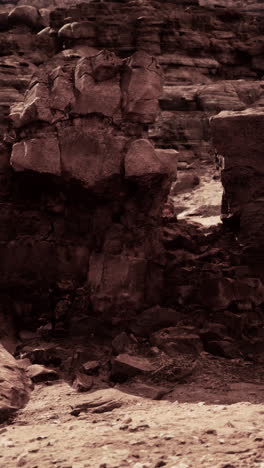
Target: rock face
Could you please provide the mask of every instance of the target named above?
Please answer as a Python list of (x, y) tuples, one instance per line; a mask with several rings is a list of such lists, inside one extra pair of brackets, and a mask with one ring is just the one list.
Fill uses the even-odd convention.
[(14, 414), (15, 411), (25, 406), (29, 399), (32, 388), (31, 380), (26, 376), (25, 370), (19, 367), (15, 359), (8, 353), (4, 347), (0, 343), (0, 422), (2, 422)]
[(239, 0), (199, 0), (199, 4), (202, 6), (213, 7), (219, 7), (219, 6), (227, 8), (237, 8), (241, 11), (250, 12), (255, 14), (259, 14), (263, 12), (263, 4), (261, 1), (257, 0), (247, 0), (246, 4), (243, 1)]
[(214, 137), (214, 142), (219, 152), (225, 157), (225, 168), (222, 174), (222, 180), (224, 188), (224, 194), (222, 210), (224, 219), (235, 219), (238, 226), (239, 239), (243, 247), (244, 258), (254, 271), (263, 277), (264, 273), (263, 251), (264, 241), (263, 230), (264, 226), (263, 207), (264, 173), (263, 158), (264, 138), (263, 134), (264, 114), (261, 106), (237, 112), (221, 112), (212, 121), (212, 126)]
[[(157, 57), (164, 73), (164, 93), (160, 100), (162, 113), (150, 131), (150, 137), (158, 147), (179, 150), (179, 183), (188, 173), (201, 176), (208, 174), (207, 180), (201, 179), (201, 186), (214, 176), (214, 153), (208, 119), (221, 110), (241, 110), (255, 103), (262, 91), (259, 81), (263, 74), (263, 7), (261, 2), (253, 1), (242, 2), (238, 0), (201, 0), (147, 1), (137, 0), (132, 2), (94, 1), (76, 3), (71, 0), (18, 0), (1, 4), (0, 39), (3, 65), (0, 69), (0, 82), (4, 84), (0, 92), (0, 105), (7, 116), (10, 104), (23, 101), (23, 95), (33, 73), (40, 65), (54, 58), (54, 70), (59, 64), (58, 53), (69, 58), (74, 56), (85, 59), (81, 69), (86, 66), (86, 58), (103, 49), (108, 49), (120, 58), (129, 57), (136, 51), (142, 50)], [(92, 75), (89, 84), (93, 92), (77, 103), (79, 111), (84, 112), (88, 99), (90, 109), (96, 112), (107, 105), (106, 115), (111, 116), (120, 97), (118, 86), (114, 89), (111, 84), (111, 97), (104, 81), (105, 94), (97, 93), (99, 82), (93, 82)], [(191, 201), (178, 196), (182, 191), (177, 187), (177, 213), (183, 213), (191, 206)], [(60, 112), (66, 103), (58, 90), (61, 85), (54, 85), (53, 100)], [(31, 99), (39, 96), (42, 86), (32, 90)], [(71, 101), (71, 87), (62, 87), (67, 98)], [(130, 80), (130, 94), (137, 81), (135, 74)], [(0, 122), (0, 134), (4, 135), (7, 122)], [(134, 105), (133, 98), (126, 110), (131, 114)], [(62, 83), (65, 78), (55, 76), (54, 83)], [(220, 184), (213, 184), (212, 191), (221, 191)], [(219, 215), (219, 198), (214, 202)], [(143, 95), (148, 93), (141, 79)], [(20, 145), (17, 149), (22, 158), (23, 151)], [(79, 82), (76, 89), (87, 86)], [(57, 151), (51, 140), (51, 151)], [(149, 114), (155, 112), (155, 108), (147, 110)], [(60, 169), (55, 165), (52, 170), (56, 172)], [(196, 193), (197, 187), (191, 190)], [(98, 94), (102, 99), (98, 102)], [(48, 170), (45, 164), (43, 170)]]
[[(160, 215), (179, 161), (179, 179), (175, 189), (177, 214), (186, 208), (178, 205), (203, 185), (202, 174), (209, 169), (209, 179), (214, 174), (214, 153), (209, 119), (220, 111), (240, 112), (263, 102), (263, 16), (253, 2), (241, 5), (235, 0), (182, 0), (149, 2), (140, 0), (131, 2), (93, 1), (78, 3), (68, 0), (16, 0), (2, 3), (0, 9), (0, 38), (2, 59), (0, 69), (0, 128), (1, 280), (0, 302), (4, 309), (12, 312), (18, 326), (33, 327), (50, 321), (47, 327), (74, 323), (78, 333), (78, 324), (94, 323), (103, 315), (116, 321), (137, 316), (136, 325), (142, 336), (148, 336), (147, 323), (153, 316), (153, 328), (178, 325), (178, 305), (192, 304), (195, 289), (196, 303), (205, 308), (213, 306), (216, 298), (216, 310), (231, 308), (234, 301), (239, 302), (241, 295), (233, 291), (237, 284), (236, 273), (222, 271), (230, 259), (206, 252), (195, 230), (173, 225), (166, 226), (162, 245)], [(174, 211), (167, 204), (163, 220), (174, 219)], [(210, 278), (213, 292), (206, 299), (206, 287)], [(226, 192), (228, 183), (229, 172), (223, 171), (223, 181)], [(252, 242), (245, 237), (248, 228), (243, 228), (243, 242)], [(161, 95), (161, 74), (165, 88)], [(245, 213), (244, 226), (249, 222)]]
[[(124, 63), (112, 53), (102, 50), (97, 55), (73, 61), (71, 65), (65, 61), (50, 72), (40, 71), (31, 83), (23, 103), (15, 106), (11, 109), (10, 118), (17, 133), (18, 142), (12, 146), (11, 164), (16, 171), (29, 170), (80, 181), (84, 187), (94, 192), (105, 191), (107, 183), (120, 176), (122, 164), (124, 166), (124, 178), (141, 177), (150, 174), (161, 174), (166, 172), (150, 142), (144, 138), (136, 139), (137, 136), (144, 136), (142, 125), (151, 123), (155, 120), (158, 110), (158, 99), (161, 92), (161, 74), (158, 64), (144, 52), (138, 52)], [(37, 122), (45, 127), (36, 131), (31, 127)], [(123, 129), (122, 125), (131, 123), (133, 128)], [(141, 79), (145, 85), (139, 84)]]
[[(7, 226), (14, 220), (15, 232), (7, 231), (4, 241), (3, 283), (16, 287), (25, 285), (29, 295), (33, 284), (37, 287), (53, 321), (59, 322), (72, 315), (71, 308), (78, 310), (79, 297), (75, 297), (77, 287), (86, 288), (79, 293), (83, 297), (82, 314), (103, 314), (110, 319), (113, 314), (126, 314), (128, 309), (134, 313), (145, 305), (150, 306), (159, 303), (162, 285), (163, 266), (161, 258), (163, 249), (160, 239), (160, 214), (175, 174), (176, 151), (155, 152), (153, 144), (147, 138), (147, 126), (156, 119), (161, 88), (162, 72), (155, 59), (142, 50), (122, 61), (111, 52), (102, 51), (87, 57), (61, 57), (55, 67), (53, 61), (40, 68), (31, 81), (23, 102), (12, 106), (9, 118), (13, 129), (11, 133), (13, 140), (10, 163), (13, 170), (11, 183), (19, 193), (8, 192)], [(22, 198), (27, 207), (21, 226), (14, 218), (14, 213), (21, 213), (14, 207)], [(152, 269), (158, 272), (159, 289), (152, 289)], [(33, 224), (27, 225), (29, 212)], [(46, 303), (53, 295), (54, 304)], [(12, 272), (16, 260), (16, 274)]]
[(27, 374), (31, 379), (34, 383), (38, 383), (48, 381), (55, 380), (59, 378), (58, 374), (53, 370), (49, 369), (44, 366), (37, 364), (32, 364), (27, 367)]

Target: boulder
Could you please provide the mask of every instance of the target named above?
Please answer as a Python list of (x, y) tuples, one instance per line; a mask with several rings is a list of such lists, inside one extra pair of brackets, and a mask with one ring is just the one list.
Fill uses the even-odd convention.
[[(107, 117), (112, 117), (120, 110), (121, 102), (121, 90), (119, 85), (120, 77), (115, 63), (113, 63), (112, 56), (109, 57), (104, 55), (105, 66), (101, 62), (101, 72), (99, 66), (94, 63), (94, 69), (93, 66), (92, 58), (81, 58), (77, 64), (75, 71), (75, 87), (77, 91), (77, 98), (73, 110), (76, 113), (83, 115), (94, 113), (99, 113)], [(111, 79), (107, 78), (111, 75)]]
[(19, 128), (36, 121), (40, 121), (48, 123), (52, 123), (52, 113), (50, 107), (50, 101), (49, 90), (46, 83), (47, 78), (45, 74), (40, 76), (39, 81), (35, 78), (32, 84), (29, 89), (25, 95), (24, 102), (21, 104), (15, 105), (11, 108), (10, 117), (12, 121), (15, 128)]
[(45, 366), (53, 365), (58, 366), (60, 365), (65, 356), (65, 350), (61, 347), (57, 345), (53, 344), (46, 344), (48, 345), (38, 347), (34, 347), (30, 345), (23, 347), (21, 355), (21, 358), (30, 360), (31, 364), (41, 364)]
[(81, 368), (83, 373), (87, 375), (91, 375), (98, 374), (98, 373), (100, 366), (100, 362), (96, 361), (88, 361), (84, 363), (83, 363)]
[(94, 38), (95, 36), (95, 26), (94, 22), (88, 21), (83, 21), (81, 22), (77, 22), (69, 23), (65, 24), (62, 28), (60, 28), (58, 32), (58, 36), (64, 39), (87, 39)]
[(94, 380), (93, 382), (93, 377), (89, 376), (91, 375), (86, 375), (82, 373), (78, 373), (75, 378), (72, 385), (74, 389), (78, 392), (85, 392), (90, 390), (93, 386)]
[(203, 351), (203, 346), (200, 338), (193, 327), (168, 327), (170, 328), (163, 329), (153, 333), (150, 339), (151, 344), (158, 347), (164, 351), (170, 356), (172, 357), (179, 354), (199, 354)]
[(227, 330), (225, 326), (225, 325), (218, 323), (211, 323), (209, 322), (205, 327), (199, 331), (199, 335), (201, 338), (205, 346), (209, 341), (219, 341), (223, 339), (226, 335)]
[(157, 305), (151, 308), (147, 309), (140, 314), (132, 324), (131, 327), (132, 332), (139, 336), (148, 336), (152, 333), (164, 327), (169, 326), (176, 325), (180, 318), (180, 314), (177, 310), (170, 308), (162, 307)]
[(134, 177), (139, 177), (151, 175), (158, 175), (162, 174), (167, 173), (167, 170), (158, 157), (153, 146), (148, 140), (144, 139), (139, 139), (141, 140), (136, 140), (131, 144), (125, 157), (125, 175), (127, 178)]
[(57, 138), (55, 137), (48, 137), (45, 139), (34, 139), (28, 140), (14, 144), (13, 147), (10, 163), (14, 170), (20, 172), (20, 171), (31, 170), (41, 173), (52, 174), (57, 176), (61, 175), (61, 168), (60, 151)]
[(155, 59), (151, 58), (147, 53), (141, 50), (137, 52), (127, 60), (125, 71), (122, 77), (121, 84), (123, 99), (123, 112), (124, 118), (132, 121), (142, 123), (151, 123), (155, 121), (158, 111), (158, 99), (161, 93), (160, 83), (162, 74), (160, 66)]
[(51, 72), (50, 76), (52, 84), (50, 94), (50, 105), (52, 110), (59, 111), (66, 113), (68, 108), (74, 106), (75, 99), (73, 86), (70, 77), (70, 73), (62, 66), (58, 66)]
[(172, 173), (175, 179), (177, 174), (178, 158), (179, 152), (173, 149), (168, 149), (156, 148), (155, 151), (158, 158), (164, 167), (165, 166), (167, 169), (168, 173)]
[(155, 370), (155, 366), (151, 360), (147, 358), (139, 356), (134, 356), (127, 354), (121, 354), (114, 358), (111, 362), (111, 380), (122, 382), (138, 374), (146, 373), (150, 373)]
[(136, 350), (137, 346), (137, 340), (133, 336), (129, 335), (125, 332), (121, 332), (120, 334), (116, 335), (112, 342), (112, 348), (114, 353), (117, 354), (131, 353)]
[(232, 359), (233, 358), (237, 358), (241, 357), (241, 353), (239, 349), (239, 346), (235, 342), (228, 340), (220, 340), (218, 341), (209, 341), (206, 345), (205, 350), (211, 354), (216, 355), (214, 356), (219, 356)]
[(57, 372), (42, 365), (38, 364), (32, 364), (31, 366), (27, 367), (27, 374), (31, 379), (34, 383), (39, 383), (49, 381), (56, 380), (60, 377), (59, 376)]
[(91, 63), (92, 75), (95, 81), (100, 82), (109, 80), (113, 78), (120, 73), (123, 63), (123, 61), (119, 58), (112, 52), (104, 50), (91, 57)]
[(25, 370), (19, 366), (19, 365), (10, 353), (0, 344), (0, 422), (3, 422), (13, 415), (16, 411), (24, 407), (29, 400), (31, 391), (33, 387), (30, 379), (26, 374)]
[(178, 194), (179, 193), (189, 191), (196, 187), (200, 184), (200, 179), (197, 175), (193, 174), (185, 174), (181, 176), (180, 176), (176, 183), (173, 187), (171, 194), (174, 196)]
[(17, 6), (9, 12), (8, 19), (10, 24), (23, 24), (32, 27), (36, 27), (39, 23), (41, 17), (38, 10), (34, 6), (26, 5), (19, 5), (21, 6)]
[(122, 152), (125, 142), (125, 138), (121, 137), (103, 134), (101, 128), (89, 128), (89, 122), (87, 127), (81, 130), (78, 128), (65, 128), (59, 132), (59, 137), (61, 152), (61, 161), (63, 174), (67, 177), (72, 179), (79, 180), (85, 187), (96, 191), (101, 186), (103, 190), (108, 181), (120, 175), (122, 158)]
[(135, 395), (142, 397), (140, 398), (145, 398), (153, 400), (161, 400), (164, 395), (169, 391), (168, 388), (156, 385), (151, 385), (143, 383), (138, 382), (132, 383), (130, 383), (128, 388), (126, 388), (125, 384), (121, 386), (120, 385), (120, 390)]

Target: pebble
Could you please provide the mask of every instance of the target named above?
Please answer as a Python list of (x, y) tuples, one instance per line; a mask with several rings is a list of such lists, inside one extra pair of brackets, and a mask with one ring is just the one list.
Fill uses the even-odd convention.
[(206, 434), (213, 435), (217, 435), (217, 431), (213, 429), (208, 429), (207, 431), (206, 429)]
[(128, 424), (132, 422), (132, 418), (130, 417), (128, 418), (122, 422), (124, 423), (122, 424)]
[(118, 428), (121, 430), (127, 430), (129, 426), (126, 424), (123, 425)]
[(25, 454), (21, 454), (19, 458), (17, 460), (17, 466), (20, 467), (26, 465), (28, 460), (27, 457), (27, 453), (23, 453)]
[(229, 420), (225, 425), (225, 426), (233, 428), (235, 428), (235, 427)]
[(143, 431), (149, 428), (150, 426), (147, 424), (143, 424), (132, 428), (130, 428), (129, 432), (134, 432)]
[(53, 441), (49, 441), (46, 445), (47, 447), (55, 445), (54, 444), (54, 442)]
[(13, 447), (15, 446), (14, 442), (10, 439), (7, 439), (3, 438), (1, 439), (0, 440), (0, 446), (5, 447)]
[(37, 437), (29, 440), (29, 442), (31, 442), (43, 440), (48, 438), (48, 436), (43, 436), (41, 435)]

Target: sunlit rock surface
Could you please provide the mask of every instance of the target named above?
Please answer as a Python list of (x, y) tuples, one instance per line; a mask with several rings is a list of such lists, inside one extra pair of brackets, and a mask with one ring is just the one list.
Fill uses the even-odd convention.
[(11, 354), (0, 344), (0, 423), (13, 416), (16, 411), (24, 407), (30, 398), (30, 393), (33, 388), (30, 378), (26, 375), (25, 370), (19, 367), (19, 365)]

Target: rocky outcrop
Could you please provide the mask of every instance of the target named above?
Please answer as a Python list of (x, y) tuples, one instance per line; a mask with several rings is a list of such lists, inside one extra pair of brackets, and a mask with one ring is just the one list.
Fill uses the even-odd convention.
[[(172, 150), (155, 151), (153, 144), (147, 139), (147, 126), (155, 120), (158, 110), (158, 99), (161, 92), (161, 70), (155, 59), (141, 50), (123, 61), (110, 52), (103, 51), (87, 57), (61, 57), (55, 67), (53, 61), (39, 69), (33, 78), (25, 95), (25, 100), (12, 106), (10, 114), (12, 146), (10, 163), (12, 170), (6, 165), (6, 178), (10, 173), (10, 189), (3, 204), (6, 215), (6, 230), (2, 239), (2, 285), (11, 288), (24, 287), (23, 298), (32, 294), (32, 286), (38, 290), (53, 322), (63, 322), (68, 318), (73, 319), (72, 309), (85, 315), (102, 315), (110, 320), (113, 315), (125, 316), (128, 309), (134, 313), (143, 307), (159, 304), (162, 289), (163, 269), (160, 216), (175, 174), (177, 152)], [(24, 308), (19, 305), (16, 314), (24, 316)], [(22, 214), (16, 204), (22, 201), (24, 208)], [(42, 315), (41, 306), (36, 318)], [(79, 287), (84, 287), (75, 297)], [(156, 277), (153, 288), (153, 273)], [(17, 216), (24, 220), (19, 223)]]
[(17, 362), (12, 355), (8, 353), (4, 347), (0, 343), (0, 423), (11, 417), (17, 410), (23, 408), (29, 400), (32, 387), (31, 380), (27, 376), (24, 369), (20, 368)]
[(225, 168), (221, 175), (224, 188), (224, 193), (222, 210), (223, 218), (235, 223), (240, 242), (243, 247), (243, 253), (246, 261), (250, 264), (252, 269), (263, 277), (264, 265), (262, 252), (264, 243), (263, 232), (264, 223), (263, 214), (263, 202), (264, 176), (262, 159), (264, 144), (263, 129), (264, 114), (261, 106), (236, 112), (221, 112), (212, 121), (212, 126), (214, 137), (214, 142), (219, 152), (224, 156)]
[[(223, 80), (212, 83), (164, 86), (163, 96), (159, 99), (162, 111), (150, 132), (150, 136), (157, 146), (176, 148), (179, 152), (178, 158), (179, 184), (183, 182), (186, 177), (201, 176), (206, 173), (206, 168), (215, 167), (214, 150), (212, 143), (212, 136), (209, 121), (211, 117), (223, 110), (233, 111), (246, 109), (250, 105), (256, 105), (263, 97), (263, 86), (261, 81), (243, 80)], [(176, 186), (177, 194), (179, 191)]]
[[(238, 0), (177, 0), (173, 2), (147, 1), (119, 2), (109, 1), (78, 3), (68, 0), (31, 1), (27, 0), (12, 1), (1, 5), (0, 39), (1, 50), (11, 74), (15, 73), (15, 79), (9, 80), (8, 90), (1, 91), (0, 102), (7, 116), (10, 104), (21, 101), (30, 78), (37, 67), (54, 58), (55, 69), (59, 59), (58, 55), (86, 57), (102, 49), (114, 51), (119, 58), (127, 57), (139, 49), (156, 56), (164, 72), (165, 91), (161, 101), (162, 114), (150, 132), (150, 137), (158, 147), (179, 150), (179, 179), (184, 178), (189, 172), (202, 178), (203, 186), (203, 174), (208, 175), (207, 179), (211, 179), (214, 173), (214, 154), (208, 122), (208, 118), (221, 110), (237, 110), (252, 104), (259, 91), (259, 81), (263, 74), (263, 16), (261, 3), (254, 1), (245, 3)], [(179, 212), (188, 210), (190, 204), (188, 200), (177, 199)], [(5, 77), (7, 71), (5, 66), (0, 76)], [(6, 128), (4, 123), (0, 131), (3, 136)], [(175, 193), (182, 193), (179, 186)]]
[[(192, 193), (202, 187), (202, 174), (214, 175), (214, 152), (209, 119), (220, 111), (241, 111), (262, 102), (263, 48), (263, 17), (251, 9), (223, 8), (224, 0), (215, 1), (179, 0), (172, 2), (129, 2), (93, 1), (77, 4), (71, 0), (21, 1), (1, 4), (0, 36), (2, 63), (0, 70), (0, 104), (3, 111), (0, 126), (1, 147), (0, 196), (2, 219), (0, 234), (1, 264), (0, 301), (4, 308), (12, 311), (18, 328), (39, 326), (43, 335), (53, 327), (59, 332), (67, 326), (77, 333), (96, 330), (101, 317), (117, 325), (122, 321), (143, 337), (160, 328), (178, 326), (178, 308), (187, 315), (191, 309), (205, 318), (211, 309), (225, 321), (225, 312), (232, 313), (232, 308), (247, 307), (244, 291), (252, 297), (250, 308), (258, 309), (263, 301), (261, 285), (246, 269), (241, 286), (240, 275), (245, 265), (239, 258), (241, 252), (233, 238), (226, 241), (233, 254), (222, 252), (222, 243), (211, 242), (199, 229), (176, 223), (174, 208), (168, 203), (163, 213), (163, 244), (161, 240), (161, 212), (176, 171), (176, 155), (178, 159), (179, 179), (174, 189), (177, 214), (186, 209), (184, 198), (195, 199)], [(164, 92), (160, 96), (161, 70), (164, 77)], [(203, 210), (208, 208), (207, 192)], [(212, 214), (218, 214), (216, 203)], [(157, 119), (159, 99), (161, 110)]]

